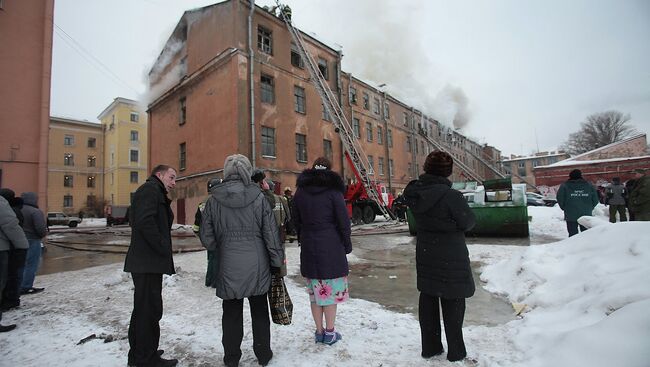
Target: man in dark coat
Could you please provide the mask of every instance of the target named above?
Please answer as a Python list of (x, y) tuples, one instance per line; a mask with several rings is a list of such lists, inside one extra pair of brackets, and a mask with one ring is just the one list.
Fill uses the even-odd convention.
[(594, 208), (599, 202), (598, 194), (595, 188), (588, 182), (582, 178), (582, 172), (578, 169), (573, 169), (569, 175), (569, 180), (561, 184), (556, 197), (558, 204), (565, 214), (565, 219), (569, 237), (578, 234), (578, 226), (582, 232), (588, 229), (578, 223), (578, 219), (582, 216), (591, 216)]
[(635, 182), (634, 187), (629, 196), (629, 206), (635, 217), (634, 221), (650, 221), (650, 175), (648, 175), (646, 169), (635, 169)]
[(609, 215), (611, 224), (617, 222), (616, 215), (618, 213), (621, 222), (627, 221), (626, 211), (627, 193), (625, 187), (621, 182), (619, 177), (613, 177), (612, 180), (613, 182), (607, 187), (606, 192), (607, 197), (606, 200), (606, 204), (609, 205)]
[(138, 366), (174, 366), (179, 362), (175, 359), (164, 359), (160, 357), (161, 351), (158, 351), (160, 332), (159, 322), (163, 314), (162, 289), (162, 274), (175, 274), (172, 252), (171, 227), (173, 220), (173, 213), (170, 207), (171, 200), (166, 195), (175, 185), (176, 171), (167, 165), (159, 165), (154, 168), (150, 177), (136, 191), (133, 197), (130, 213), (131, 233), (131, 242), (126, 256), (124, 271), (131, 273), (134, 285), (134, 304), (128, 332), (130, 349), (128, 356), (128, 364)]
[(447, 359), (451, 361), (463, 360), (467, 355), (462, 333), (462, 327), (465, 310), (465, 299), (473, 296), (475, 289), (468, 252), (465, 242), (465, 232), (472, 229), (475, 224), (475, 218), (462, 193), (451, 188), (451, 182), (446, 178), (452, 174), (453, 158), (443, 151), (434, 151), (427, 156), (424, 166), (425, 173), (407, 185), (404, 191), (405, 200), (413, 213), (417, 227), (416, 257), (417, 287), (420, 292), (419, 305), (419, 315), (422, 343), (422, 358), (428, 358), (442, 353), (439, 303), (441, 305), (448, 347)]
[(26, 192), (21, 194), (24, 204), (21, 210), (23, 217), (23, 229), (28, 240), (29, 246), (27, 252), (21, 279), (20, 294), (32, 294), (41, 292), (45, 289), (41, 287), (34, 287), (35, 277), (41, 262), (42, 252), (42, 239), (47, 235), (47, 226), (45, 216), (38, 206), (38, 198), (36, 193), (32, 192)]

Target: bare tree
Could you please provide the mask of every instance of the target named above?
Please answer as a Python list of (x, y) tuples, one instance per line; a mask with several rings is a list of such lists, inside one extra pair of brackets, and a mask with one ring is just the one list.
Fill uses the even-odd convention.
[(586, 121), (581, 123), (581, 129), (574, 133), (570, 134), (569, 139), (562, 145), (562, 149), (573, 155), (583, 153), (624, 139), (635, 133), (635, 129), (628, 125), (630, 118), (629, 114), (625, 115), (619, 111), (613, 110), (603, 112), (590, 115), (586, 118)]

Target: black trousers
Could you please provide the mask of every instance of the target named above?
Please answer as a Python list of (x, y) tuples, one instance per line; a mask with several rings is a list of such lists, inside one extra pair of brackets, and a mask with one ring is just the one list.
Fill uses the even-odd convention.
[[(3, 300), (2, 294), (7, 282), (8, 272), (9, 254), (9, 250), (0, 251), (0, 304)], [(0, 322), (2, 319), (2, 311), (0, 307)]]
[(421, 331), (422, 347), (422, 357), (428, 357), (443, 353), (443, 347), (441, 341), (440, 308), (441, 304), (443, 320), (448, 347), (447, 359), (451, 361), (462, 360), (466, 355), (466, 351), (463, 338), (462, 328), (465, 310), (465, 299), (446, 299), (433, 296), (424, 293), (420, 293), (419, 302), (419, 319)]
[(27, 250), (28, 249), (11, 249), (9, 252), (8, 268), (7, 283), (2, 295), (2, 305), (10, 306), (11, 307), (20, 305), (20, 292)]
[(583, 232), (587, 230), (587, 228), (581, 225), (576, 221), (566, 221), (566, 224), (569, 236), (570, 237), (579, 233), (578, 228), (580, 228), (580, 232)]
[(160, 330), (159, 322), (163, 315), (162, 286), (162, 274), (142, 273), (131, 273), (134, 285), (134, 306), (130, 321), (128, 333), (130, 349), (128, 357), (130, 364), (141, 365), (155, 364), (158, 359), (157, 351), (159, 346)]
[[(222, 331), (222, 344), (224, 348), (224, 364), (227, 366), (237, 366), (242, 354), (240, 349), (243, 336), (243, 299), (235, 299), (231, 300), (223, 300)], [(265, 364), (272, 358), (272, 352), (270, 346), (270, 328), (269, 311), (267, 299), (267, 294), (248, 297), (252, 321), (253, 341), (253, 350), (260, 364)]]

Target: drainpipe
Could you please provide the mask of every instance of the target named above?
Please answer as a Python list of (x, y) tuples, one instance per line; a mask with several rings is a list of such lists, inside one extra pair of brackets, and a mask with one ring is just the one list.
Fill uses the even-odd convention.
[(250, 103), (250, 118), (251, 140), (251, 162), (253, 167), (256, 167), (256, 143), (255, 124), (254, 105), (255, 101), (254, 96), (254, 53), (252, 39), (253, 17), (255, 6), (255, 0), (249, 0), (250, 4), (250, 9), (248, 19), (248, 31), (249, 65), (249, 81)]
[(50, 95), (52, 66), (53, 32), (54, 6), (54, 1), (46, 1), (44, 7), (44, 16), (43, 23), (45, 24), (43, 32), (43, 56), (41, 70), (41, 80), (39, 124), (39, 138), (37, 182), (35, 190), (38, 194), (38, 205), (44, 211), (48, 211), (48, 197), (47, 193), (48, 181), (48, 157), (50, 114)]

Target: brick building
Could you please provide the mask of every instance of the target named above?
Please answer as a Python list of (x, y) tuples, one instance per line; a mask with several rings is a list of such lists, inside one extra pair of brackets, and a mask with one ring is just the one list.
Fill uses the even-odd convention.
[(633, 170), (639, 168), (650, 169), (650, 157), (647, 143), (646, 134), (639, 134), (634, 136), (579, 155), (551, 165), (536, 167), (534, 173), (540, 191), (545, 192), (555, 193), (560, 184), (567, 180), (570, 172), (574, 169), (580, 169), (585, 179), (595, 185), (600, 186), (610, 182), (613, 177), (620, 177), (622, 183), (634, 177)]
[[(149, 74), (152, 100), (149, 104), (149, 168), (162, 163), (178, 167), (179, 174), (175, 191), (171, 193), (177, 221), (183, 223), (190, 222), (198, 203), (206, 197), (206, 183), (209, 178), (220, 175), (225, 157), (235, 152), (249, 156), (254, 166), (261, 168), (281, 187), (294, 186), (297, 175), (319, 156), (327, 156), (333, 161), (333, 168), (350, 181), (354, 175), (345, 162), (339, 135), (327, 115), (284, 23), (274, 15), (262, 8), (254, 6), (243, 0), (231, 0), (185, 12), (173, 32)], [(398, 192), (420, 173), (426, 154), (432, 150), (424, 136), (446, 145), (458, 159), (487, 178), (491, 175), (476, 157), (497, 162), (500, 153), (492, 147), (483, 146), (444, 126), (404, 102), (341, 70), (342, 53), (311, 36), (303, 34), (305, 44), (331, 89), (337, 94), (344, 113), (370, 161), (374, 178), (388, 186), (391, 191)], [(459, 171), (454, 173), (453, 179), (464, 179)]]
[(16, 193), (31, 191), (38, 193), (40, 208), (47, 207), (47, 176), (48, 136), (50, 97), (50, 86), (54, 0), (30, 1), (6, 0), (0, 2), (0, 44), (2, 48), (0, 55), (0, 132), (0, 187), (12, 188)]
[(552, 151), (550, 152), (540, 152), (530, 156), (523, 156), (511, 155), (510, 158), (504, 158), (501, 163), (505, 173), (512, 176), (512, 183), (526, 183), (528, 191), (537, 191), (536, 180), (534, 170), (536, 167), (549, 165), (570, 158), (569, 154), (562, 151)]

